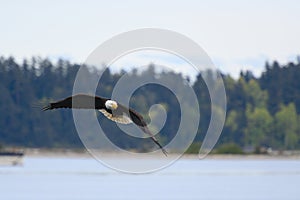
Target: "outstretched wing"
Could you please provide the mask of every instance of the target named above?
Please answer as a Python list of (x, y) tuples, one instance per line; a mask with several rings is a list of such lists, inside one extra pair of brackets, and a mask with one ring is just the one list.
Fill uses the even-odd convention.
[(158, 141), (154, 135), (149, 129), (145, 121), (141, 115), (139, 113), (132, 109), (129, 109), (122, 105), (119, 105), (119, 109), (123, 111), (123, 113), (129, 113), (129, 116), (133, 123), (137, 125), (143, 132), (152, 137), (149, 137), (152, 139), (155, 144), (157, 144), (164, 154), (167, 156), (167, 152), (163, 147)]
[(59, 101), (55, 102), (49, 104), (43, 108), (43, 111), (55, 109), (64, 108), (68, 108), (87, 109), (100, 109), (104, 108), (105, 101), (107, 100), (107, 99), (95, 96), (88, 95), (82, 94), (76, 94), (78, 95), (71, 96)]
[(155, 144), (157, 144), (164, 154), (167, 156), (168, 153), (167, 152), (163, 147), (158, 141), (148, 128), (147, 126), (143, 126), (145, 127), (140, 127), (143, 131), (144, 132), (149, 135), (151, 136), (151, 138)]
[(62, 108), (72, 108), (72, 97), (69, 97), (67, 98), (56, 102), (50, 103), (46, 106), (42, 108), (43, 111), (55, 109)]

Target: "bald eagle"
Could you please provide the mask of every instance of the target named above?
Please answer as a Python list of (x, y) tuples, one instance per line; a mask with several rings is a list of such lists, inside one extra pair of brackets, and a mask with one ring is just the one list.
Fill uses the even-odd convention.
[(163, 153), (167, 156), (167, 152), (158, 141), (148, 128), (146, 123), (143, 118), (139, 113), (132, 109), (124, 106), (111, 99), (101, 97), (82, 94), (76, 94), (78, 95), (71, 96), (59, 101), (51, 103), (41, 109), (44, 111), (61, 108), (85, 109), (94, 109), (98, 110), (102, 113), (109, 119), (118, 123), (127, 124), (133, 123), (139, 127), (144, 133), (148, 134), (154, 143), (159, 146)]

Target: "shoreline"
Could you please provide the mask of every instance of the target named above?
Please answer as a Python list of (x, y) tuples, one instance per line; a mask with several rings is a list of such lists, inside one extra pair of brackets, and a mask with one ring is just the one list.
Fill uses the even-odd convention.
[[(285, 154), (276, 155), (264, 154), (209, 154), (205, 157), (200, 159), (197, 154), (185, 154), (180, 157), (180, 159), (188, 159), (203, 160), (207, 159), (214, 160), (224, 160), (228, 159), (233, 160), (286, 160), (300, 160), (300, 154), (295, 154), (289, 153), (291, 154)], [(94, 158), (87, 150), (83, 149), (24, 149), (25, 154), (24, 157), (37, 158), (47, 157), (50, 158)], [(120, 153), (108, 152), (104, 151), (100, 153), (105, 157), (118, 158), (127, 158), (125, 154)], [(170, 153), (170, 157), (176, 157), (181, 155)], [(157, 157), (153, 156), (153, 158), (157, 158), (162, 159), (161, 157)]]

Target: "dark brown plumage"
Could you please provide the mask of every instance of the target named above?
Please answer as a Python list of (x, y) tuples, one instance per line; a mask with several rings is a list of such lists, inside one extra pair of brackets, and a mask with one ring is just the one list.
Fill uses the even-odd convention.
[(51, 103), (43, 108), (43, 111), (62, 108), (79, 109), (96, 109), (103, 113), (106, 117), (113, 121), (125, 124), (134, 123), (145, 133), (152, 137), (151, 138), (159, 147), (167, 157), (167, 152), (161, 145), (155, 137), (148, 128), (146, 123), (143, 118), (139, 113), (132, 109), (124, 106), (116, 102), (106, 98), (101, 97), (82, 94), (76, 94), (78, 95), (71, 96), (59, 101)]

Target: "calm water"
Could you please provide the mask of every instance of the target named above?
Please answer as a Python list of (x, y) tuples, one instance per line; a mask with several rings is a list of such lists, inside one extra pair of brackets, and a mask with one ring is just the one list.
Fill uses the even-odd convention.
[(198, 199), (213, 200), (217, 199), (240, 200), (251, 199), (256, 200), (277, 199), (279, 200), (300, 199), (300, 160), (217, 160), (207, 159), (203, 160), (183, 159), (178, 161), (170, 167), (156, 173), (140, 175), (132, 175), (119, 173), (105, 167), (93, 159), (87, 158), (29, 158), (24, 158), (24, 166), (20, 167), (0, 167), (0, 200), (17, 199), (27, 200), (40, 199), (46, 200), (51, 199), (127, 199)]

